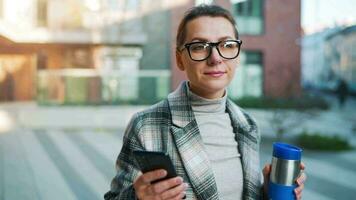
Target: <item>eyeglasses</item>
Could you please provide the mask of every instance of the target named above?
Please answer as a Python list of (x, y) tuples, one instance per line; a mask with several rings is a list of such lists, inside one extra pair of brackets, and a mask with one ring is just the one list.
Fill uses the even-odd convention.
[(183, 48), (180, 49), (180, 52), (187, 48), (190, 58), (195, 61), (201, 61), (205, 60), (211, 55), (213, 46), (214, 48), (215, 46), (220, 56), (226, 59), (233, 59), (237, 57), (239, 55), (240, 49), (242, 42), (241, 40), (223, 40), (225, 41), (220, 41), (215, 43), (211, 42), (194, 42), (185, 44)]

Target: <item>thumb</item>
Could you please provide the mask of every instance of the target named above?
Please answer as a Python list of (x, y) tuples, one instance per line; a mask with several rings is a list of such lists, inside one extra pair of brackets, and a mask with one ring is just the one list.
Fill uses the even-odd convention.
[(269, 176), (271, 172), (271, 164), (266, 164), (263, 169), (263, 174), (265, 183), (267, 181), (269, 181)]
[(269, 178), (271, 171), (271, 164), (266, 164), (264, 168), (263, 169), (263, 174), (264, 178), (263, 187), (264, 193), (263, 195), (266, 200), (267, 198), (268, 188)]

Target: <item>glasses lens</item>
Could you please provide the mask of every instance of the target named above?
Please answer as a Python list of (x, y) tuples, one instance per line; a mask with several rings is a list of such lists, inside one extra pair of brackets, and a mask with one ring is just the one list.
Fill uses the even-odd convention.
[(189, 46), (189, 51), (192, 59), (195, 60), (203, 60), (207, 58), (209, 56), (210, 48), (209, 44), (205, 43), (194, 43)]
[(236, 41), (223, 41), (218, 45), (218, 49), (222, 57), (229, 59), (235, 58), (238, 55), (240, 46), (238, 42)]

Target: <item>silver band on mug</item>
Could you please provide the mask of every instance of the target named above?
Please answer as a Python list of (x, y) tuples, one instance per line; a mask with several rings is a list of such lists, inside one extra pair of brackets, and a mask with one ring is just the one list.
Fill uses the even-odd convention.
[(270, 176), (271, 181), (274, 183), (283, 185), (290, 186), (294, 184), (297, 177), (299, 176), (300, 172), (300, 160), (287, 160), (274, 157), (272, 157), (272, 170)]

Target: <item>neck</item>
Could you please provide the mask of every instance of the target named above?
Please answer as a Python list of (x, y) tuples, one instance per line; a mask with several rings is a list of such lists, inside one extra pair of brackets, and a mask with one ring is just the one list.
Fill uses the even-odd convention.
[(190, 90), (191, 91), (195, 94), (201, 97), (208, 99), (217, 99), (222, 98), (225, 94), (225, 89), (220, 91), (214, 92), (203, 92), (203, 91), (198, 89), (193, 86), (188, 82), (188, 86)]

